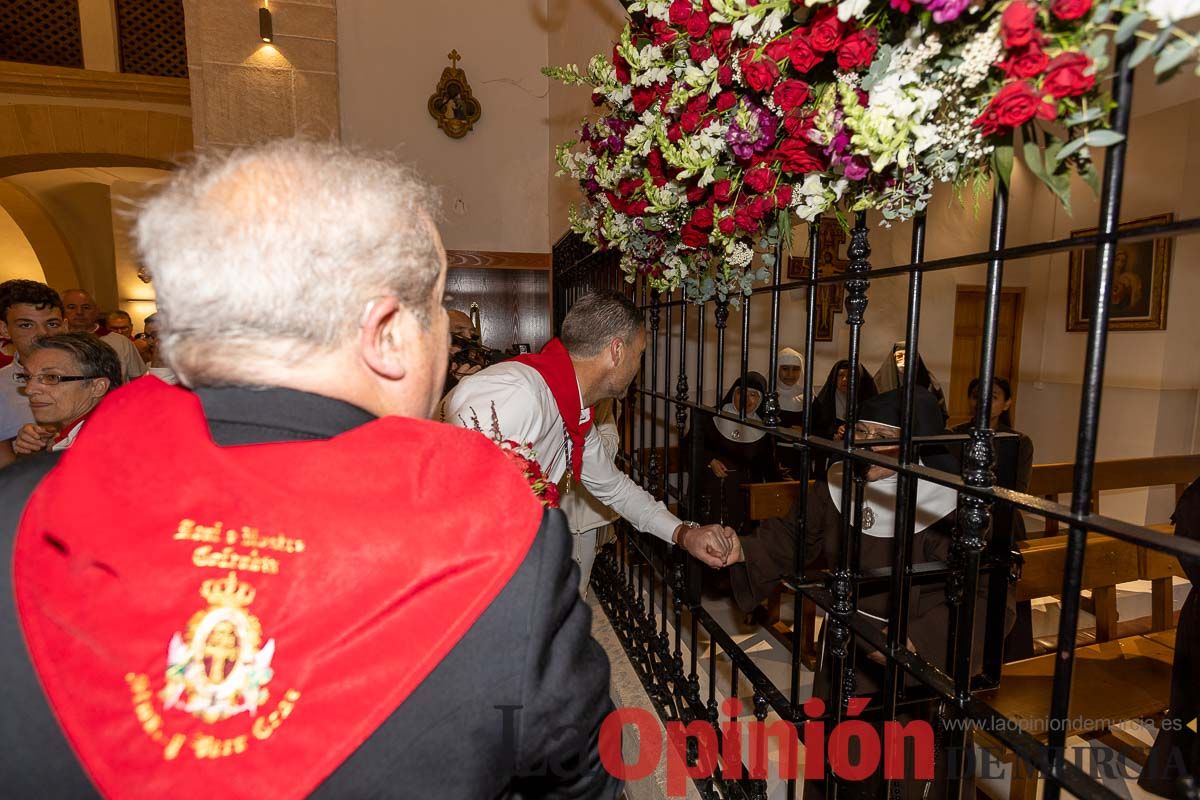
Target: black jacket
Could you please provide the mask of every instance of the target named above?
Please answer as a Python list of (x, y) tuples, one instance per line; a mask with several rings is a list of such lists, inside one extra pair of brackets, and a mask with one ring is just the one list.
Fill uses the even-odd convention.
[[(549, 510), (526, 557), (512, 579), (448, 655), (372, 735), (315, 790), (313, 797), (346, 798), (369, 797), (459, 798), (522, 797), (606, 798), (617, 796), (622, 785), (600, 765), (597, 746), (599, 727), (610, 710), (608, 658), (590, 634), (591, 616), (578, 594), (578, 568), (571, 559), (571, 539), (563, 514)], [(57, 461), (57, 455), (32, 457), (0, 472), (0, 685), (0, 784), (6, 797), (94, 798), (95, 790), (58, 727), (28, 656), (13, 599), (12, 568), (14, 536), (28, 497)], [(284, 389), (223, 388), (198, 391), (215, 442), (228, 445), (328, 438), (372, 420), (368, 413), (341, 401)]]

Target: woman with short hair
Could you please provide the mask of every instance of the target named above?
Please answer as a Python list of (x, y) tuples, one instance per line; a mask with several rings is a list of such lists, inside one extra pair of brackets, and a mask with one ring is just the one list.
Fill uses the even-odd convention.
[(95, 409), (107, 393), (122, 383), (119, 356), (112, 347), (92, 334), (82, 333), (64, 333), (40, 338), (34, 342), (31, 354), (13, 376), (28, 400), (35, 422), (22, 427), (11, 446), (18, 457), (44, 451), (52, 452), (68, 449), (75, 440), (86, 419)]

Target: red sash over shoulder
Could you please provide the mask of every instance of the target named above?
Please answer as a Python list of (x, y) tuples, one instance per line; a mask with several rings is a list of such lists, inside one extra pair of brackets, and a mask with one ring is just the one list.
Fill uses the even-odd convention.
[[(477, 433), (425, 421), (385, 417), (326, 441), (220, 448), (212, 442), (197, 398), (185, 391), (145, 378), (115, 392), (88, 421), (87, 429), (33, 494), (20, 524), (14, 558), (14, 591), (27, 646), (51, 705), (86, 770), (102, 792), (110, 797), (300, 797), (311, 791), (354, 751), (444, 658), (503, 588), (528, 553), (543, 511), (520, 474), (491, 442)], [(115, 451), (140, 467), (138, 481), (97, 481)]]
[(585, 438), (593, 423), (590, 407), (587, 421), (581, 423), (582, 403), (575, 370), (567, 350), (557, 337), (547, 343), (537, 355), (517, 355), (513, 360), (536, 369), (552, 393), (561, 416), (571, 444), (571, 459), (572, 479), (577, 482), (581, 476)]

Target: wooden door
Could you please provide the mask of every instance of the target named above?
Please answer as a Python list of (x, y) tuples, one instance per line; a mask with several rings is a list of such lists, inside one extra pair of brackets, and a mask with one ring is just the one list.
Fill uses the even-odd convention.
[(499, 350), (506, 350), (518, 344), (528, 345), (535, 353), (552, 337), (550, 301), (550, 271), (545, 269), (451, 267), (448, 271), (446, 284), (447, 306), (468, 312), (473, 301), (479, 305), (482, 340), (486, 346)]
[[(972, 407), (967, 391), (971, 380), (979, 374), (986, 294), (984, 287), (959, 286), (957, 290), (950, 387), (946, 390), (949, 403), (950, 422), (952, 426), (971, 419)], [(1020, 358), (1020, 336), (1023, 308), (1023, 288), (1002, 289), (996, 347), (995, 375), (1009, 381), (1016, 397)], [(1015, 403), (1011, 417), (1016, 425), (1016, 407)]]

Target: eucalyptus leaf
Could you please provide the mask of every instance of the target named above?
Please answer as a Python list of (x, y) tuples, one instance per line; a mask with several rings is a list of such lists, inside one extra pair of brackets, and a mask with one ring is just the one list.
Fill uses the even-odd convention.
[(1096, 120), (1103, 116), (1103, 109), (1097, 106), (1093, 106), (1082, 110), (1072, 115), (1065, 120), (1065, 124), (1069, 126), (1081, 125)]
[(1097, 6), (1092, 19), (1093, 24), (1098, 25), (1106, 23), (1111, 15), (1113, 10), (1113, 4), (1105, 2), (1098, 5)]
[(861, 86), (864, 91), (870, 91), (886, 73), (890, 65), (893, 49), (890, 45), (884, 45), (878, 50), (875, 58), (870, 67), (866, 76), (864, 76), (861, 82)]
[(1121, 22), (1115, 34), (1115, 40), (1117, 44), (1122, 44), (1133, 36), (1136, 31), (1147, 19), (1147, 15), (1141, 11), (1136, 11), (1126, 16)]
[(776, 260), (774, 253), (764, 253), (760, 256), (764, 265), (769, 268), (773, 268), (775, 264)]
[(1080, 173), (1082, 178), (1092, 190), (1097, 197), (1100, 193), (1100, 176), (1093, 164), (1089, 163), (1088, 167)]
[(1100, 34), (1093, 38), (1089, 43), (1086, 49), (1087, 54), (1094, 59), (1106, 53), (1108, 46), (1108, 38), (1107, 34)]
[(1086, 142), (1084, 137), (1080, 137), (1068, 143), (1058, 150), (1055, 156), (1056, 161), (1060, 162), (1076, 152), (1085, 146)]
[(1003, 184), (1007, 187), (1010, 183), (1014, 157), (1013, 146), (1010, 141), (1009, 143), (996, 145), (993, 152), (993, 169)]
[(1122, 134), (1109, 130), (1097, 130), (1088, 132), (1084, 137), (1086, 145), (1096, 147), (1107, 147), (1122, 142), (1125, 138)]
[(1155, 64), (1154, 75), (1161, 75), (1179, 66), (1191, 56), (1196, 49), (1194, 44), (1180, 40), (1172, 43), (1164, 49)]
[(1154, 52), (1156, 40), (1151, 39), (1147, 39), (1141, 41), (1131, 54), (1129, 62), (1130, 68), (1136, 67), (1150, 56)]
[(1048, 183), (1047, 174), (1044, 166), (1042, 150), (1036, 141), (1028, 138), (1023, 144), (1022, 153), (1024, 161), (1029, 169), (1040, 179), (1044, 182)]

